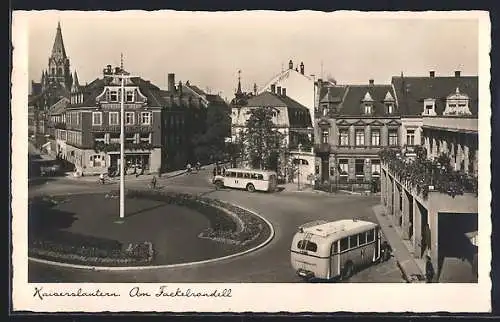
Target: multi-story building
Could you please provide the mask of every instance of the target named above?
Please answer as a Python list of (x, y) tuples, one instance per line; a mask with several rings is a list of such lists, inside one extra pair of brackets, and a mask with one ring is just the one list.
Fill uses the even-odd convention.
[[(120, 119), (121, 81), (119, 75), (126, 72), (120, 67), (113, 69), (108, 65), (103, 71), (103, 78), (97, 79), (85, 86), (80, 86), (75, 83), (71, 91), (70, 104), (65, 109), (60, 121), (55, 129), (55, 138), (58, 143), (57, 151), (62, 158), (74, 164), (78, 170), (85, 174), (93, 174), (105, 172), (109, 166), (119, 168), (120, 150)], [(126, 166), (138, 166), (148, 172), (156, 172), (161, 166), (161, 112), (164, 102), (159, 88), (138, 76), (125, 80), (124, 106), (125, 110), (125, 154)]]
[(371, 180), (380, 176), (380, 164), (379, 153), (382, 148), (389, 146), (399, 147), (401, 140), (401, 128), (400, 114), (393, 87), (389, 84), (376, 84), (371, 79), (367, 85), (341, 85), (323, 84), (318, 88), (320, 99), (315, 115), (315, 134), (316, 174), (321, 178), (321, 182), (355, 183), (368, 185)]
[(419, 157), (408, 148), (393, 153), (386, 152), (383, 158), (381, 180), (381, 203), (409, 248), (416, 258), (430, 257), (437, 273), (439, 281), (477, 282), (477, 253), (478, 209), (477, 188), (478, 164), (478, 77), (461, 76), (459, 71), (450, 77), (437, 77), (433, 71), (427, 77), (393, 77), (392, 81), (401, 111), (402, 132), (404, 140), (402, 147), (409, 146), (422, 146), (413, 150)]
[(293, 160), (300, 168), (298, 172), (303, 182), (306, 182), (308, 176), (313, 175), (314, 167), (314, 156), (312, 152), (313, 129), (308, 108), (293, 99), (289, 96), (286, 88), (277, 88), (272, 84), (269, 91), (265, 91), (257, 95), (248, 95), (243, 99), (244, 95), (241, 91), (241, 84), (239, 79), (236, 98), (233, 102), (231, 114), (231, 134), (233, 142), (238, 141), (242, 131), (246, 130), (248, 120), (250, 116), (250, 111), (260, 108), (268, 108), (272, 110), (273, 118), (273, 122), (275, 129), (283, 135), (284, 140), (283, 144), (288, 148), (289, 154), (282, 159), (278, 170), (284, 178), (287, 172), (286, 168), (289, 161)]

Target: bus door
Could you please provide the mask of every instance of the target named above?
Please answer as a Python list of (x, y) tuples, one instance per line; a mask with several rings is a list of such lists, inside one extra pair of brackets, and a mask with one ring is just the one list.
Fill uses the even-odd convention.
[(355, 266), (361, 265), (363, 260), (362, 257), (362, 253), (363, 247), (359, 247), (358, 240), (358, 234), (353, 234), (355, 235), (351, 235), (348, 237), (349, 241), (349, 256), (350, 260), (354, 263)]
[(339, 242), (338, 240), (333, 242), (331, 247), (330, 266), (330, 278), (340, 275), (340, 263), (339, 246)]

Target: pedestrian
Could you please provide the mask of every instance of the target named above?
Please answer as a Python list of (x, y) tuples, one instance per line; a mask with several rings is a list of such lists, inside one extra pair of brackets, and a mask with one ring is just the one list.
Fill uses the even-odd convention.
[(381, 249), (382, 261), (386, 261), (389, 260), (392, 252), (392, 248), (387, 241), (384, 241), (381, 246)]
[(224, 165), (222, 168), (222, 175), (224, 176), (226, 171), (226, 167)]
[(435, 274), (432, 262), (430, 256), (427, 255), (426, 258), (425, 272), (426, 278), (426, 282), (428, 283), (432, 283), (434, 278), (434, 274)]
[(213, 176), (214, 178), (217, 174), (217, 169), (215, 166), (213, 169)]
[(201, 168), (201, 163), (198, 161), (196, 165), (196, 168), (198, 172)]
[(104, 173), (101, 173), (99, 177), (100, 183), (103, 184), (105, 183), (105, 180)]
[(157, 188), (156, 187), (157, 181), (156, 176), (153, 176), (151, 183), (153, 189)]
[(188, 173), (192, 173), (191, 172), (192, 168), (191, 170), (191, 165), (189, 162), (186, 167)]

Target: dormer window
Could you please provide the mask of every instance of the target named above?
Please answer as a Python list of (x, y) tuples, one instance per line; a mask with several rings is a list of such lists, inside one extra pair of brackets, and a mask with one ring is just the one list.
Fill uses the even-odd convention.
[(457, 86), (455, 93), (448, 95), (446, 102), (446, 108), (442, 115), (471, 115), (469, 108), (469, 97), (465, 94), (461, 93)]
[(115, 90), (111, 90), (110, 93), (110, 101), (113, 102), (117, 102), (118, 100), (118, 92)]
[(126, 94), (126, 101), (129, 102), (133, 102), (134, 100), (134, 91), (127, 91)]
[(370, 115), (371, 113), (372, 115), (373, 109), (373, 105), (371, 104), (365, 104), (364, 107), (364, 114)]
[(392, 103), (386, 103), (387, 113), (389, 114), (393, 114), (394, 112), (394, 104)]
[(423, 115), (430, 116), (434, 116), (436, 115), (435, 108), (435, 100), (433, 99), (425, 99), (424, 102), (424, 108), (422, 114)]

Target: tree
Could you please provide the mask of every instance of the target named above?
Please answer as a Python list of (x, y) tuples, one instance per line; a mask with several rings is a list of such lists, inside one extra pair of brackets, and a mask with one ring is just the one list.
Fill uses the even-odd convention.
[(263, 107), (254, 109), (249, 112), (250, 116), (246, 123), (246, 128), (242, 133), (242, 140), (244, 143), (244, 149), (245, 155), (249, 163), (253, 168), (278, 170), (279, 162), (279, 158), (285, 154), (284, 135), (277, 131), (272, 120), (272, 109)]
[(230, 136), (231, 120), (228, 106), (223, 101), (211, 102), (207, 109), (207, 113), (205, 123), (206, 131), (194, 136), (193, 139), (194, 153), (197, 159), (206, 161), (207, 159), (219, 160), (223, 158), (225, 151), (225, 138)]

